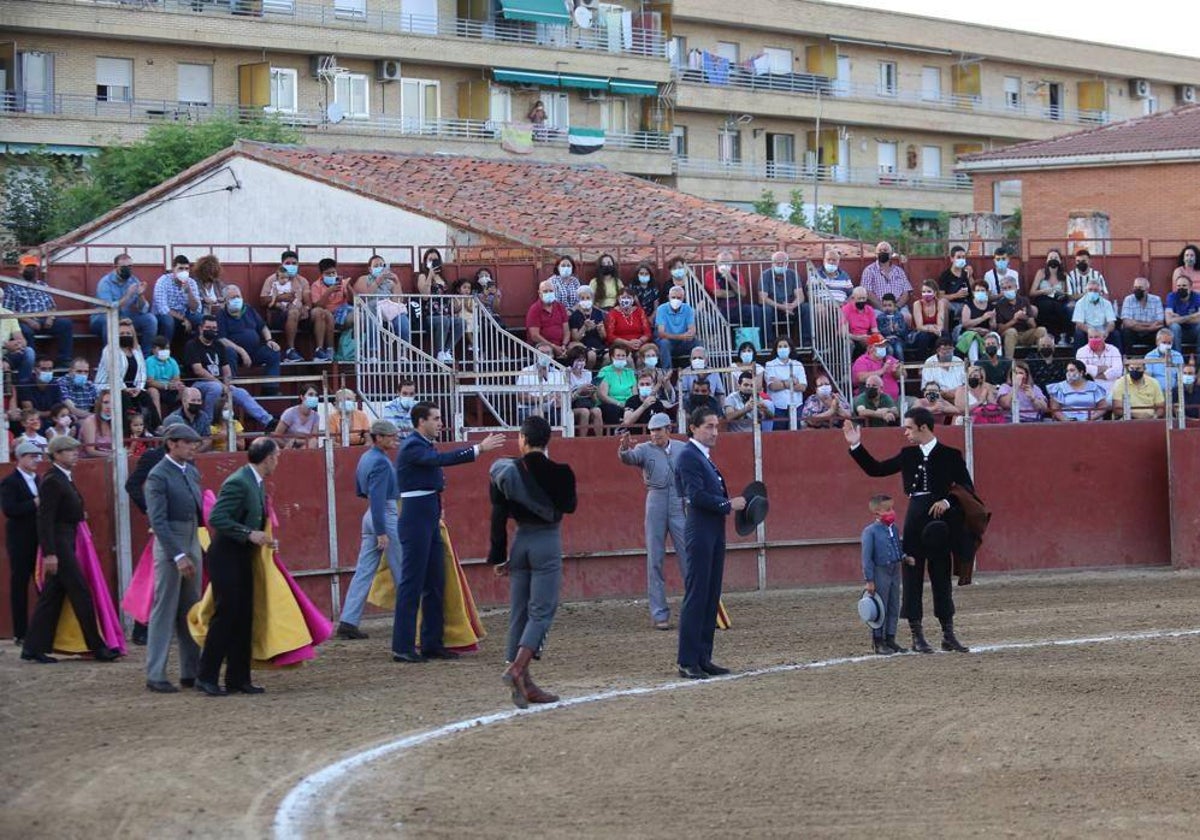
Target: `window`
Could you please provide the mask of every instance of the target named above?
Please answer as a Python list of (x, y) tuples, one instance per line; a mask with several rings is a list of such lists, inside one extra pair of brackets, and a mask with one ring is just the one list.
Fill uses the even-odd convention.
[(400, 30), (406, 32), (435, 35), (438, 31), (438, 0), (402, 0)]
[(879, 82), (878, 93), (882, 96), (895, 96), (898, 90), (896, 62), (879, 62)]
[(511, 90), (503, 87), (491, 86), (489, 93), (489, 120), (494, 123), (501, 124), (510, 122), (512, 118), (512, 109)]
[(411, 79), (401, 79), (401, 119), (405, 131), (419, 131), (429, 128), (436, 129), (436, 124), (440, 117), (440, 93), (439, 82), (433, 80)]
[(928, 178), (939, 178), (942, 176), (941, 147), (937, 146), (924, 146), (922, 150), (922, 176)]
[(795, 136), (791, 134), (783, 134), (767, 133), (766, 137), (767, 169), (767, 177), (772, 178), (796, 178), (797, 170), (795, 163)]
[(178, 77), (177, 98), (180, 103), (203, 105), (212, 105), (212, 66), (207, 64), (196, 64), (178, 63)]
[(928, 101), (939, 101), (941, 98), (941, 68), (927, 66), (922, 68), (922, 78), (921, 99)]
[(897, 169), (898, 144), (895, 142), (879, 142), (877, 148), (877, 152), (878, 168), (880, 173), (895, 173)]
[(783, 75), (793, 73), (793, 51), (786, 49), (765, 47), (763, 51), (768, 60), (768, 72), (772, 74)]
[(569, 99), (566, 93), (559, 92), (541, 91), (536, 98), (542, 102), (547, 115), (546, 126), (561, 131), (565, 133), (569, 128), (570, 123), (569, 114)]
[(341, 73), (334, 77), (334, 102), (342, 108), (345, 117), (362, 119), (369, 117), (369, 79), (366, 74), (354, 73)]
[(741, 131), (736, 129), (720, 129), (718, 137), (718, 161), (724, 164), (736, 164), (741, 162)]
[(672, 150), (675, 157), (679, 158), (686, 159), (688, 154), (687, 148), (688, 144), (687, 130), (686, 126), (675, 125), (672, 129), (671, 136)]
[(719, 57), (724, 58), (733, 63), (739, 62), (739, 44), (730, 42), (717, 42), (716, 53)]
[(1158, 101), (1156, 97), (1151, 96), (1143, 99), (1143, 113), (1146, 115), (1151, 115), (1157, 112), (1158, 108)]
[(133, 63), (131, 59), (113, 58), (105, 58), (101, 57), (96, 59), (96, 95), (97, 101), (115, 102), (128, 102), (132, 97), (133, 73)]
[(1021, 80), (1017, 77), (1006, 76), (1003, 81), (1004, 87), (1004, 98), (1005, 108), (1012, 110), (1020, 110), (1021, 106)]
[(362, 20), (366, 18), (366, 0), (334, 0), (334, 17), (344, 19), (355, 19)]
[(297, 110), (297, 71), (293, 69), (272, 67), (270, 71), (270, 104), (267, 110), (272, 112), (293, 113)]
[(1048, 89), (1047, 93), (1048, 101), (1047, 116), (1053, 120), (1059, 120), (1063, 119), (1063, 111), (1064, 107), (1063, 96), (1063, 87), (1061, 83), (1048, 83)]
[(606, 133), (628, 134), (628, 101), (623, 98), (612, 98), (601, 103), (601, 125)]
[(54, 81), (54, 54), (49, 52), (29, 51), (18, 53), (17, 68), (19, 72), (16, 87), (19, 95), (17, 109), (30, 113), (53, 113)]
[(851, 91), (851, 62), (849, 57), (844, 55), (838, 55), (836, 58), (836, 80), (834, 86), (834, 94), (840, 96), (847, 96)]

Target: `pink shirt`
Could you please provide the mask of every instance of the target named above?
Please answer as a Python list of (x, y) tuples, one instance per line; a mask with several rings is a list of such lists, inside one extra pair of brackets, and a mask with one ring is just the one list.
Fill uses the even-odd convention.
[(900, 362), (890, 355), (881, 360), (874, 357), (872, 351), (869, 350), (852, 363), (852, 378), (854, 382), (854, 394), (861, 394), (865, 388), (865, 384), (858, 384), (859, 374), (879, 374), (882, 380), (883, 392), (895, 400), (899, 400), (899, 384), (895, 374)]
[(868, 303), (861, 312), (856, 307), (853, 301), (847, 301), (842, 307), (842, 312), (848, 325), (850, 335), (862, 335), (877, 331), (877, 320), (875, 310)]

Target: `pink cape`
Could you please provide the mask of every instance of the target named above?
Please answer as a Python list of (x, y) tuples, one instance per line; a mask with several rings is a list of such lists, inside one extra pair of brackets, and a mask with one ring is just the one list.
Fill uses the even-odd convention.
[[(86, 522), (80, 522), (77, 529), (76, 544), (76, 559), (92, 600), (98, 629), (103, 640), (107, 646), (119, 651), (122, 655), (126, 654), (126, 646), (119, 616), (102, 570), (89, 527)], [(44, 575), (41, 553), (39, 549), (36, 578), (39, 591), (44, 587)]]
[(122, 609), (138, 623), (145, 625), (149, 624), (154, 594), (154, 559), (153, 555), (154, 539), (152, 533), (142, 553), (121, 603)]

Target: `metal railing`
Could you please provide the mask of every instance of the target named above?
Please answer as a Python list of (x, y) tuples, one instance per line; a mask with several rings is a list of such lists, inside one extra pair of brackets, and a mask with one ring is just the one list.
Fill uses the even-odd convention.
[(932, 176), (881, 171), (878, 167), (811, 166), (801, 163), (776, 162), (728, 161), (687, 157), (676, 157), (673, 162), (674, 174), (776, 181), (799, 183), (818, 181), (822, 183), (948, 191), (971, 191), (971, 178), (963, 173), (944, 176)]
[(734, 350), (731, 324), (713, 298), (704, 287), (703, 280), (704, 273), (710, 270), (715, 271), (715, 263), (693, 263), (689, 267), (686, 283), (687, 294), (686, 299), (695, 312), (696, 344), (705, 348), (709, 364), (714, 367), (726, 367), (732, 364), (734, 357)]
[(814, 358), (825, 370), (833, 382), (838, 393), (844, 395), (848, 402), (852, 402), (854, 391), (852, 387), (851, 362), (851, 341), (846, 333), (840, 305), (824, 291), (820, 279), (810, 277), (808, 287), (813, 331), (812, 344)]

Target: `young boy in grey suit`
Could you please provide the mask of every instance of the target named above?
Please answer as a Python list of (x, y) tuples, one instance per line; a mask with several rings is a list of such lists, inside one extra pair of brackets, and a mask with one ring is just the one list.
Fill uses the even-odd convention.
[(900, 577), (900, 564), (908, 560), (903, 552), (901, 537), (896, 525), (896, 517), (891, 496), (879, 493), (870, 499), (869, 508), (875, 518), (862, 532), (862, 564), (865, 587), (868, 593), (877, 594), (883, 603), (885, 612), (883, 625), (872, 630), (872, 642), (874, 653), (882, 655), (907, 652), (896, 644), (895, 638), (899, 615), (901, 582)]

